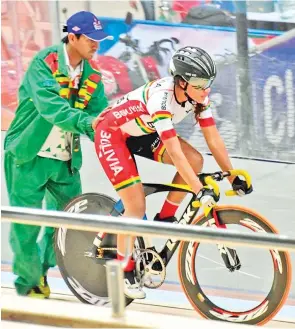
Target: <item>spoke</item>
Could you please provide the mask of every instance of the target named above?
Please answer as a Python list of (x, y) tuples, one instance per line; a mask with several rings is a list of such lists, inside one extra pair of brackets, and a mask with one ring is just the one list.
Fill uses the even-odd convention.
[(198, 257), (205, 259), (213, 263), (220, 265), (224, 268), (225, 268), (225, 265), (219, 262), (213, 260), (209, 258), (202, 255), (198, 255)]
[(219, 270), (224, 269), (222, 270), (226, 269), (223, 265), (222, 267), (208, 268), (201, 268), (202, 271), (207, 270), (212, 270), (210, 271), (214, 270), (212, 271), (216, 270)]
[[(198, 255), (198, 257), (205, 259), (211, 262), (216, 264), (221, 265), (221, 267), (213, 268), (212, 270), (224, 268), (225, 269), (227, 268), (221, 263), (213, 260), (209, 258), (202, 255)], [(243, 272), (245, 271), (237, 270), (239, 271), (235, 273), (241, 273), (241, 274), (249, 276), (255, 278), (260, 279), (262, 278), (255, 275), (249, 273)], [(204, 268), (201, 269), (204, 270)]]
[(235, 273), (238, 273), (248, 276), (258, 279), (262, 279), (262, 278), (252, 274), (244, 272), (240, 270), (237, 270), (239, 271)]

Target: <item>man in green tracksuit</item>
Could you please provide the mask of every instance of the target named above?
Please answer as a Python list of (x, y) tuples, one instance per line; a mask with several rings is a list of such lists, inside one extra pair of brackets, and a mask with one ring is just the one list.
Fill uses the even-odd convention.
[[(19, 104), (15, 117), (10, 126), (5, 139), (5, 174), (10, 205), (35, 208), (42, 208), (42, 203), (44, 199), (49, 210), (62, 210), (68, 201), (81, 193), (81, 185), (79, 171), (82, 164), (82, 157), (80, 145), (80, 134), (86, 135), (93, 141), (97, 115), (106, 108), (107, 102), (100, 74), (95, 64), (91, 59), (97, 50), (100, 41), (110, 38), (103, 30), (101, 24), (91, 12), (78, 12), (69, 18), (64, 31), (68, 33), (61, 44), (44, 49), (37, 54), (32, 61), (25, 75), (19, 90)], [(11, 224), (10, 241), (14, 253), (13, 272), (18, 276), (15, 282), (15, 286), (18, 294), (43, 298), (49, 297), (50, 291), (46, 277), (49, 267), (55, 266), (55, 257), (53, 247), (53, 228), (46, 228), (43, 237), (38, 247), (37, 240), (41, 227), (18, 224)]]

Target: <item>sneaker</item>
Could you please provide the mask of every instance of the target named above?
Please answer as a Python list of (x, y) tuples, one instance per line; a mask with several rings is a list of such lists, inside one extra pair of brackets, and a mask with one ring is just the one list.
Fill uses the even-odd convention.
[(47, 281), (47, 276), (42, 276), (40, 280), (40, 283), (39, 287), (41, 291), (42, 291), (46, 298), (49, 298), (51, 291)]
[(29, 290), (26, 296), (36, 298), (43, 299), (47, 298), (46, 297), (42, 290), (37, 286)]
[(140, 286), (140, 283), (138, 279), (136, 278), (135, 271), (127, 271), (129, 272), (124, 272), (124, 293), (126, 297), (133, 299), (143, 299), (146, 297), (146, 293), (144, 292)]
[(154, 221), (162, 222), (166, 222), (171, 223), (178, 222), (177, 218), (174, 216), (173, 216), (162, 218), (161, 219), (158, 212), (154, 218)]

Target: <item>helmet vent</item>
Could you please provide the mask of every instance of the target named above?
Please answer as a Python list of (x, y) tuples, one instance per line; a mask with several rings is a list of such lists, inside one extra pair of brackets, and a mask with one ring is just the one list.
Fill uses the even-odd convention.
[(198, 47), (187, 46), (177, 50), (173, 56), (171, 60), (171, 66), (173, 63), (173, 71), (172, 69), (172, 65), (170, 71), (173, 76), (180, 76), (188, 81), (192, 78), (187, 77), (197, 77), (203, 79), (215, 79), (216, 75), (216, 66), (213, 60), (208, 53), (204, 50)]

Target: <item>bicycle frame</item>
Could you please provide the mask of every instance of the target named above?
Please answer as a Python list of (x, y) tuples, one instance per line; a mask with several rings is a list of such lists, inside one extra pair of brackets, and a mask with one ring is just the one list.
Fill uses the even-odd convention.
[[(244, 311), (229, 308), (224, 309), (211, 298), (211, 290), (207, 290), (207, 281), (203, 281), (204, 276), (209, 272), (206, 265), (202, 273), (203, 259), (203, 249), (199, 250), (200, 243), (196, 240), (184, 242), (169, 239), (163, 243), (165, 252), (158, 252), (152, 248), (148, 248), (142, 237), (138, 236), (134, 257), (137, 274), (143, 276), (142, 284), (148, 288), (157, 288), (164, 283), (167, 266), (176, 250), (178, 251), (178, 268), (180, 279), (180, 283), (186, 296), (194, 309), (204, 317), (209, 319), (252, 324), (263, 324), (270, 320), (279, 310), (288, 296), (292, 280), (290, 255), (286, 253), (275, 250), (269, 250), (273, 265), (273, 281), (266, 285), (269, 289), (268, 293), (264, 295), (264, 276), (256, 277), (263, 281), (262, 287), (257, 281), (244, 289), (240, 284), (233, 290), (234, 294), (215, 294), (227, 298), (241, 298), (246, 290), (252, 298), (246, 298), (250, 303)], [(84, 303), (104, 305), (109, 301), (105, 271), (105, 265), (107, 261), (117, 257), (117, 251), (116, 234), (101, 233), (106, 237), (101, 237), (100, 233), (94, 238), (99, 241), (93, 241), (93, 232), (60, 229), (56, 231), (55, 244), (56, 258), (63, 278), (69, 288), (78, 299)], [(201, 225), (215, 229), (221, 229), (230, 228), (234, 225), (247, 228), (255, 232), (278, 233), (276, 229), (261, 215), (245, 207), (228, 205), (215, 207), (210, 199), (197, 197), (186, 185), (164, 184), (143, 184), (146, 197), (159, 192), (167, 193), (171, 191), (188, 193), (183, 210), (178, 223), (184, 225)], [(107, 215), (111, 212), (115, 215), (122, 215), (124, 210), (121, 201), (117, 202), (112, 198), (104, 194), (96, 193), (86, 193), (74, 198), (66, 207), (64, 211), (93, 213)], [(212, 254), (213, 260), (217, 256), (225, 266), (230, 272), (239, 271), (242, 266), (248, 265), (247, 261), (252, 263), (252, 253), (245, 263), (240, 264), (236, 250), (229, 248), (225, 245), (220, 244), (216, 241), (215, 246), (217, 250)], [(198, 175), (202, 184), (213, 189), (216, 195), (220, 195), (217, 181), (229, 176), (244, 176), (248, 187), (251, 188), (251, 181), (248, 174), (243, 175), (241, 171), (231, 170), (229, 172)], [(258, 305), (253, 308), (252, 300), (256, 302), (261, 287), (264, 299)], [(224, 287), (222, 283), (220, 292), (228, 289), (227, 282)], [(235, 195), (236, 191), (229, 191), (226, 195)], [(126, 305), (131, 303), (133, 299), (127, 298)], [(81, 211), (81, 204), (88, 206)], [(201, 283), (205, 283), (206, 289), (202, 288)], [(201, 206), (203, 212), (197, 213)], [(213, 281), (215, 272), (211, 274)], [(262, 261), (261, 266), (267, 263)], [(172, 225), (166, 223), (160, 225)]]
[[(193, 194), (188, 204), (178, 222), (177, 224), (190, 225), (196, 216), (201, 206), (201, 205), (195, 193), (187, 185), (171, 184), (163, 184), (143, 183), (145, 197), (160, 192), (170, 192), (175, 191)], [(219, 188), (216, 181), (221, 181), (226, 177), (240, 174), (245, 177), (248, 187), (251, 183), (251, 179), (247, 172), (240, 170), (231, 170), (226, 172), (217, 172), (210, 174), (201, 173), (197, 175), (203, 185), (211, 185), (218, 196), (219, 194)], [(240, 268), (240, 262), (235, 250), (220, 245), (221, 255), (226, 267), (230, 270), (233, 271)], [(180, 244), (180, 241), (172, 239), (168, 239), (160, 253), (165, 252), (166, 267)], [(214, 220), (213, 223), (218, 228), (226, 229), (226, 225), (219, 220), (215, 209), (216, 205), (211, 208), (206, 210), (205, 211), (205, 216), (210, 217)], [(113, 215), (122, 215), (124, 208), (120, 199), (115, 205), (110, 214)], [(236, 195), (236, 191), (227, 191), (225, 195), (230, 196)], [(231, 264), (229, 256), (234, 260), (234, 265)], [(147, 219), (145, 215), (144, 219)]]
[[(197, 214), (200, 208), (201, 207), (194, 207), (192, 202), (197, 201), (196, 194), (192, 192), (188, 186), (183, 185), (182, 187), (176, 186), (172, 184), (150, 184), (146, 183), (148, 184), (143, 184), (144, 190), (146, 196), (157, 193), (162, 192), (169, 192), (174, 191), (188, 193), (192, 194), (192, 195), (188, 204), (179, 220), (177, 225), (180, 224), (186, 225), (190, 225)], [(173, 239), (168, 239), (163, 247), (162, 252), (164, 251), (166, 256), (166, 267), (176, 251), (180, 243), (180, 241)]]

